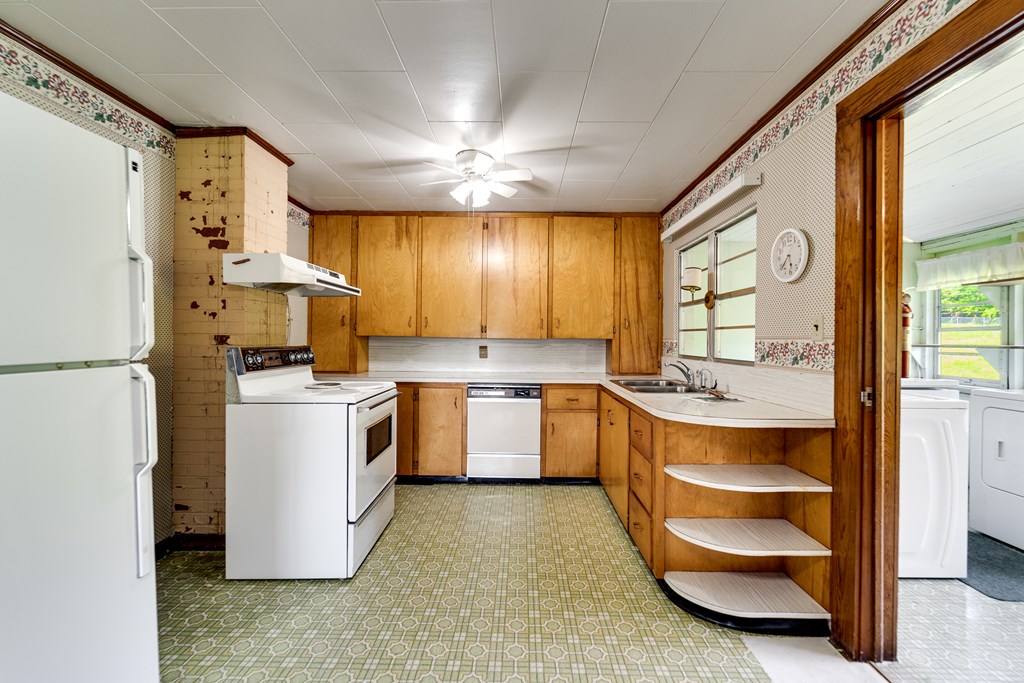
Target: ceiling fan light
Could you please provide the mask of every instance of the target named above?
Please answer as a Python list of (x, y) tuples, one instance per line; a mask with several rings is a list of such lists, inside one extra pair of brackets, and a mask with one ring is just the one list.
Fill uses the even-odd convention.
[(478, 185), (473, 188), (472, 195), (472, 204), (474, 208), (485, 206), (489, 203), (490, 191), (485, 185)]
[(461, 204), (466, 205), (473, 187), (468, 182), (463, 182), (450, 192), (450, 196)]

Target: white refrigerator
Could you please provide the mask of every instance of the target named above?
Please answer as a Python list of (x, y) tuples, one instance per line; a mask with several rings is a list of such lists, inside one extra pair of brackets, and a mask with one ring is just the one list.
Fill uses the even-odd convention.
[(0, 333), (0, 496), (5, 518), (0, 529), (0, 677), (3, 681), (141, 683), (159, 681), (153, 542), (151, 473), (157, 455), (154, 380), (142, 361), (153, 342), (153, 266), (145, 254), (141, 206), (141, 157), (135, 152), (0, 92), (0, 289), (3, 299)]

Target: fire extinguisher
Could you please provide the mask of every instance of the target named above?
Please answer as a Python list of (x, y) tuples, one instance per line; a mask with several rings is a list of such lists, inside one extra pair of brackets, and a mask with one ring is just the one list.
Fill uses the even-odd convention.
[(910, 378), (911, 358), (911, 320), (914, 316), (910, 306), (911, 298), (910, 294), (904, 292), (901, 299), (902, 303), (902, 319), (903, 337), (901, 363), (901, 378)]

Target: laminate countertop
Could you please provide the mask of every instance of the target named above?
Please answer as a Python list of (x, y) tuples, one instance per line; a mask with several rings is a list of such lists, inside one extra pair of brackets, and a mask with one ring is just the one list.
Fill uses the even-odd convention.
[[(491, 372), (483, 373), (463, 371), (374, 372), (347, 374), (314, 373), (319, 380), (343, 380), (347, 379), (393, 381), (397, 383), (451, 383), (598, 384), (625, 402), (651, 415), (665, 420), (714, 426), (749, 428), (835, 428), (835, 419), (730, 392), (738, 401), (704, 401), (697, 395), (657, 394), (638, 394), (615, 384), (612, 380), (638, 376), (620, 376), (603, 373), (539, 372)], [(653, 379), (648, 375), (639, 378)]]

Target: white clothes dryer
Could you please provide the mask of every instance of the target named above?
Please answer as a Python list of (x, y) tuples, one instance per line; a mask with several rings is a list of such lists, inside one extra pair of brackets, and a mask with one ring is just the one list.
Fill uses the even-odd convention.
[(904, 578), (963, 578), (967, 572), (968, 462), (968, 401), (922, 392), (901, 392), (901, 411), (899, 485), (898, 576)]
[(1024, 391), (1016, 390), (974, 389), (970, 401), (970, 526), (975, 530), (1024, 550), (1024, 433)]

